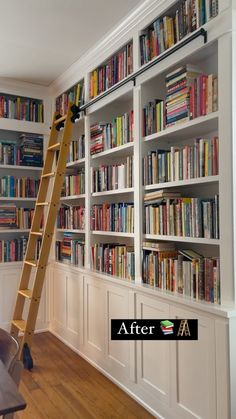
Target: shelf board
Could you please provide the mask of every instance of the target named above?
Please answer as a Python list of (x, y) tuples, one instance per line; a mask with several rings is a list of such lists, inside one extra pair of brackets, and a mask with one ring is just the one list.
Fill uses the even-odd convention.
[(60, 198), (61, 201), (67, 201), (79, 199), (83, 199), (85, 198), (85, 194), (82, 194), (78, 195), (74, 195), (63, 197)]
[(22, 234), (20, 233), (29, 233), (30, 229), (16, 229), (18, 228), (12, 229), (1, 229), (0, 227), (0, 234), (18, 233)]
[(57, 232), (68, 233), (74, 233), (85, 234), (85, 230), (75, 229), (65, 229), (57, 228), (56, 230)]
[(12, 262), (0, 262), (0, 268), (9, 267), (18, 267), (22, 265), (23, 261), (14, 261)]
[(101, 235), (110, 236), (114, 236), (125, 237), (134, 238), (134, 233), (118, 232), (104, 231), (100, 231), (92, 230), (91, 233), (95, 235)]
[(196, 118), (192, 120), (169, 127), (164, 130), (150, 135), (142, 138), (145, 143), (150, 141), (162, 139), (171, 140), (175, 139), (179, 139), (183, 140), (188, 138), (195, 137), (208, 132), (217, 130), (218, 126), (218, 121), (219, 115), (218, 111), (207, 115)]
[(216, 175), (215, 176), (211, 176), (205, 177), (195, 178), (177, 181), (161, 183), (149, 185), (144, 186), (144, 189), (148, 191), (149, 190), (166, 189), (164, 188), (176, 187), (192, 185), (195, 185), (209, 183), (215, 183), (219, 182), (219, 177), (220, 176)]
[(148, 234), (144, 234), (144, 238), (154, 240), (170, 241), (181, 242), (194, 243), (199, 244), (216, 245), (220, 245), (220, 240), (218, 239), (196, 238), (194, 237), (172, 236), (168, 235), (158, 235)]
[(45, 135), (49, 134), (49, 124), (45, 123), (26, 121), (19, 120), (6, 118), (0, 118), (0, 129), (20, 132), (27, 133), (31, 133)]
[[(118, 101), (132, 100), (133, 96), (133, 83), (131, 80), (124, 85), (123, 84), (124, 80), (129, 77), (131, 76), (129, 75), (123, 79), (112, 86), (104, 92), (101, 93), (94, 98), (90, 99), (87, 103), (91, 103), (89, 107), (86, 111), (88, 115), (97, 111), (107, 106), (113, 102)], [(115, 89), (114, 91), (114, 87), (115, 85)], [(105, 92), (105, 96), (103, 96), (104, 94)]]
[(94, 197), (101, 196), (112, 195), (119, 194), (132, 193), (134, 192), (134, 188), (133, 187), (131, 188), (127, 188), (111, 190), (107, 191), (97, 192), (92, 193), (93, 198)]
[(0, 197), (0, 201), (15, 201), (15, 202), (19, 201), (28, 202), (32, 202), (36, 201), (36, 198), (30, 198), (14, 197)]
[(8, 165), (0, 164), (0, 170), (9, 170), (7, 169), (14, 171), (14, 170), (31, 171), (37, 171), (41, 172), (43, 168), (42, 167), (26, 166), (12, 165)]
[(84, 164), (85, 162), (85, 158), (84, 158), (71, 162), (67, 163), (66, 167), (68, 168), (72, 168), (80, 166)]
[(92, 160), (93, 159), (97, 159), (102, 157), (111, 155), (116, 154), (116, 156), (120, 156), (127, 155), (127, 149), (133, 150), (134, 143), (133, 142), (129, 142), (129, 143), (116, 147), (104, 151), (96, 154), (91, 155)]

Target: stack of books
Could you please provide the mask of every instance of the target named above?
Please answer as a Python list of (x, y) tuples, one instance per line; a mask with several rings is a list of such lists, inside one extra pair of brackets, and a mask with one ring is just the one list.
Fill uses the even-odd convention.
[(201, 70), (194, 66), (188, 64), (173, 71), (166, 76), (166, 88), (167, 92), (166, 101), (166, 125), (167, 127), (193, 119), (197, 117), (206, 115), (217, 110), (218, 106), (217, 100), (218, 94), (218, 83), (217, 76), (211, 75), (201, 74)]
[(155, 99), (154, 101), (148, 102), (148, 104), (143, 108), (143, 112), (142, 125), (143, 136), (147, 136), (152, 134), (158, 132), (162, 131), (165, 127), (165, 105), (164, 100), (160, 99)]
[(133, 47), (132, 42), (123, 47), (120, 51), (114, 55), (106, 62), (90, 73), (90, 99), (95, 97), (123, 79), (133, 72)]
[(145, 222), (144, 220), (146, 234), (167, 235), (213, 239), (219, 239), (219, 199), (218, 195), (208, 199), (204, 198), (196, 198), (180, 197), (180, 193), (176, 192), (167, 192), (162, 190), (157, 192), (146, 194), (144, 198), (145, 210)]
[(37, 194), (39, 187), (40, 180), (38, 179), (34, 179), (27, 177), (17, 178), (14, 176), (7, 175), (0, 179), (0, 197), (12, 197), (33, 198), (37, 196)]
[(120, 244), (104, 243), (95, 243), (91, 248), (91, 260), (92, 268), (97, 271), (112, 275), (124, 279), (131, 280), (135, 280), (135, 258), (134, 251), (133, 247), (129, 247), (125, 245)]
[(70, 147), (68, 158), (68, 163), (71, 162), (73, 162), (84, 158), (85, 156), (85, 137), (86, 136), (82, 135), (76, 140), (72, 140)]
[(79, 172), (75, 175), (66, 175), (65, 178), (63, 187), (62, 192), (62, 196), (66, 197), (67, 196), (77, 195), (84, 194), (85, 192), (85, 172), (84, 168), (81, 169), (77, 171)]
[(76, 206), (72, 206), (68, 207), (61, 207), (58, 212), (57, 219), (57, 228), (66, 229), (75, 229), (84, 230), (85, 226), (85, 209), (84, 207)]
[(133, 186), (133, 156), (128, 156), (125, 163), (107, 166), (103, 165), (96, 169), (93, 169), (92, 176), (92, 192), (100, 192), (119, 189), (130, 188)]
[(16, 207), (15, 205), (10, 204), (8, 205), (1, 205), (0, 208), (0, 228), (3, 229), (13, 228), (17, 228), (17, 224)]
[(0, 117), (14, 119), (29, 121), (34, 122), (39, 122), (44, 123), (44, 118), (43, 102), (42, 100), (27, 98), (16, 96), (4, 94), (0, 94)]
[(164, 335), (166, 335), (173, 334), (173, 330), (174, 324), (168, 320), (165, 320), (160, 322), (161, 326), (161, 329)]
[(148, 28), (144, 30), (140, 38), (141, 65), (145, 64), (181, 40), (186, 36), (203, 25), (218, 14), (218, 0), (208, 0), (204, 1), (194, 0), (182, 0), (177, 2), (175, 6), (171, 8), (168, 15), (162, 16), (154, 21)]
[(91, 229), (93, 230), (106, 231), (119, 232), (134, 233), (134, 203), (126, 203), (110, 204), (106, 203), (99, 205), (93, 205), (91, 212)]
[(133, 111), (129, 112), (131, 113), (126, 113), (113, 119), (112, 123), (103, 123), (95, 124), (91, 126), (91, 145), (90, 150), (91, 154), (94, 154), (120, 146), (129, 143), (133, 141)]
[(68, 233), (64, 233), (63, 239), (61, 240), (57, 240), (56, 243), (56, 250), (55, 248), (56, 256), (56, 260), (64, 263), (71, 264), (72, 264), (79, 267), (84, 267), (84, 240), (74, 236), (73, 234)]
[(181, 294), (199, 300), (220, 304), (220, 269), (218, 257), (204, 257), (200, 254), (190, 249), (174, 251), (166, 250), (162, 249), (143, 249), (143, 256), (142, 270), (143, 274), (143, 282), (152, 286), (158, 287), (163, 290)]
[(161, 150), (149, 151), (147, 155), (143, 157), (143, 184), (148, 185), (166, 182), (170, 182), (195, 178), (218, 175), (218, 153), (219, 145), (218, 136), (211, 139), (196, 139), (193, 145), (188, 145), (180, 147), (171, 147), (170, 150)]
[(42, 167), (43, 165), (43, 137), (35, 134), (22, 134), (20, 137), (21, 141), (20, 150), (20, 165), (27, 166), (31, 166)]
[(69, 102), (74, 103), (77, 105), (75, 106), (80, 106), (84, 104), (84, 86), (83, 82), (79, 82), (79, 83), (75, 85), (67, 91), (65, 92), (56, 99), (56, 111), (60, 113), (61, 115), (65, 115), (68, 109), (68, 104)]

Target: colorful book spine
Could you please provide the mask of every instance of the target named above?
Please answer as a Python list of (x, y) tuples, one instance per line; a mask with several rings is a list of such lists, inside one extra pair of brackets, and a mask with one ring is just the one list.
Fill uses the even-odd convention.
[(77, 237), (74, 237), (74, 235), (67, 233), (65, 233), (62, 240), (57, 240), (55, 244), (55, 246), (56, 260), (65, 263), (80, 267), (84, 267), (84, 259), (85, 255), (84, 246), (84, 240), (81, 239)]
[(159, 99), (155, 99), (155, 100), (148, 103), (143, 109), (142, 128), (143, 132), (143, 136), (147, 136), (157, 132), (159, 132), (165, 129), (165, 104), (163, 100)]
[(122, 80), (133, 72), (133, 47), (132, 43), (129, 43), (113, 56), (103, 64), (90, 73), (90, 99), (91, 99), (102, 93), (117, 83)]
[(96, 154), (106, 150), (121, 146), (128, 143), (133, 142), (133, 122), (134, 124), (133, 115), (133, 111), (128, 112), (130, 113), (126, 113), (113, 119), (112, 123), (101, 123), (92, 125), (90, 131), (91, 144), (90, 149), (91, 154)]
[(92, 184), (91, 186), (92, 192), (100, 192), (119, 189), (129, 188), (133, 187), (133, 156), (128, 156), (125, 162), (119, 164), (107, 166), (103, 165), (98, 168), (94, 168), (92, 172), (92, 176), (91, 178)]
[[(0, 263), (22, 261), (25, 254), (27, 245), (28, 239), (27, 237), (19, 237), (21, 238), (14, 239), (0, 240)], [(37, 242), (35, 254), (35, 258), (37, 259), (39, 255), (40, 250), (41, 242), (39, 239)]]
[(184, 237), (194, 237), (212, 239), (219, 239), (219, 199), (217, 194), (215, 197), (210, 199), (200, 198), (191, 198), (161, 199), (149, 203), (145, 203), (145, 230), (146, 234), (161, 235), (170, 235)]
[(35, 122), (39, 122), (44, 123), (44, 109), (42, 100), (27, 98), (11, 95), (4, 94), (0, 94), (0, 117), (5, 118), (21, 120)]
[(68, 158), (68, 163), (76, 161), (84, 158), (85, 156), (85, 137), (86, 136), (82, 135), (76, 140), (72, 140), (72, 141), (70, 144), (70, 148)]
[(57, 228), (64, 229), (68, 229), (72, 230), (73, 229), (84, 230), (85, 228), (85, 209), (84, 207), (76, 206), (73, 206), (69, 207), (61, 207), (58, 212), (57, 221)]
[(133, 233), (134, 231), (134, 205), (129, 203), (125, 203), (111, 204), (106, 203), (99, 205), (93, 205), (91, 212), (91, 230), (106, 231), (118, 232)]
[(218, 175), (218, 155), (219, 145), (218, 136), (211, 139), (196, 139), (193, 145), (188, 145), (181, 147), (172, 147), (168, 150), (161, 150), (149, 151), (143, 159), (143, 185), (148, 185), (183, 180)]
[(142, 271), (143, 282), (151, 286), (154, 286), (160, 289), (174, 293), (181, 294), (199, 301), (206, 301), (212, 303), (220, 304), (220, 272), (219, 257), (204, 258), (203, 256), (191, 258), (185, 257), (181, 252), (159, 251), (143, 250)]
[(58, 97), (57, 96), (56, 103), (56, 111), (60, 113), (61, 115), (65, 115), (68, 109), (68, 106), (69, 102), (74, 103), (77, 105), (75, 106), (80, 106), (84, 104), (84, 84), (83, 82), (79, 82), (71, 88)]
[(67, 196), (77, 195), (84, 194), (85, 192), (85, 172), (84, 168), (80, 169), (76, 175), (66, 175), (65, 178), (63, 187), (62, 192), (62, 196), (66, 197)]
[(218, 12), (218, 0), (208, 0), (204, 1), (198, 0), (182, 0), (177, 2), (174, 11), (173, 7), (169, 14), (162, 16), (154, 21), (149, 27), (144, 30), (140, 37), (140, 49), (141, 65), (145, 64), (165, 51), (170, 48), (185, 37), (206, 23), (211, 19), (217, 16)]
[(119, 278), (126, 279), (130, 281), (135, 279), (135, 258), (134, 251), (133, 247), (129, 247), (125, 245), (121, 244), (103, 243), (96, 243), (91, 246), (91, 260), (92, 268), (96, 271), (102, 272)]

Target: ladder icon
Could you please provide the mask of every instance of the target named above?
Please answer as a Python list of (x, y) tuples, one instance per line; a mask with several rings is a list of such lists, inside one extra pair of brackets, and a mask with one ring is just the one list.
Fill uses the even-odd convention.
[[(66, 167), (67, 157), (72, 137), (72, 127), (75, 120), (79, 118), (79, 108), (70, 103), (68, 107), (68, 111), (66, 115), (62, 116), (57, 113), (54, 114), (49, 142), (44, 165), (42, 172), (40, 184), (26, 252), (23, 265), (21, 276), (11, 328), (11, 335), (17, 339), (20, 332), (23, 333), (20, 344), (19, 358), (23, 360), (25, 366), (30, 370), (33, 366), (33, 361), (30, 353), (30, 349), (35, 328), (48, 259), (52, 241), (57, 213), (59, 205)], [(26, 300), (29, 300), (29, 306), (28, 315), (23, 320), (23, 312)], [(44, 208), (47, 208), (47, 214), (43, 230), (41, 228), (41, 223), (44, 213)], [(39, 254), (38, 256), (36, 251), (38, 244), (38, 239), (42, 240)], [(31, 270), (34, 274), (33, 285), (34, 286), (30, 287)], [(62, 137), (59, 141), (58, 136), (60, 129), (63, 129)], [(50, 187), (50, 179), (52, 179), (51, 188)]]
[(188, 321), (186, 320), (181, 320), (181, 321), (178, 332), (177, 336), (191, 336), (189, 328)]

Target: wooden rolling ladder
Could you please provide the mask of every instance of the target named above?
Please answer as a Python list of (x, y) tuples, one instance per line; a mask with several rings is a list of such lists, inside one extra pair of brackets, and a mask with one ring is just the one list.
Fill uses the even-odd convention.
[[(34, 212), (28, 243), (24, 260), (11, 328), (11, 335), (18, 338), (20, 332), (23, 333), (20, 343), (19, 359), (22, 359), (26, 368), (31, 369), (33, 366), (33, 361), (30, 353), (30, 349), (34, 332), (45, 275), (55, 226), (56, 219), (64, 178), (66, 168), (67, 158), (72, 137), (72, 132), (73, 122), (79, 118), (79, 108), (69, 103), (67, 115), (62, 116), (57, 113), (54, 114), (45, 162), (42, 172), (41, 179)], [(23, 319), (23, 311), (27, 300), (29, 300), (28, 314), (26, 320)], [(47, 207), (47, 212), (43, 230), (40, 227), (44, 214), (45, 207)], [(41, 240), (40, 252), (38, 258), (36, 257), (37, 241)], [(63, 129), (61, 140), (57, 139), (60, 129)], [(33, 286), (29, 287), (33, 275)], [(49, 188), (51, 178), (52, 180), (51, 188)]]

